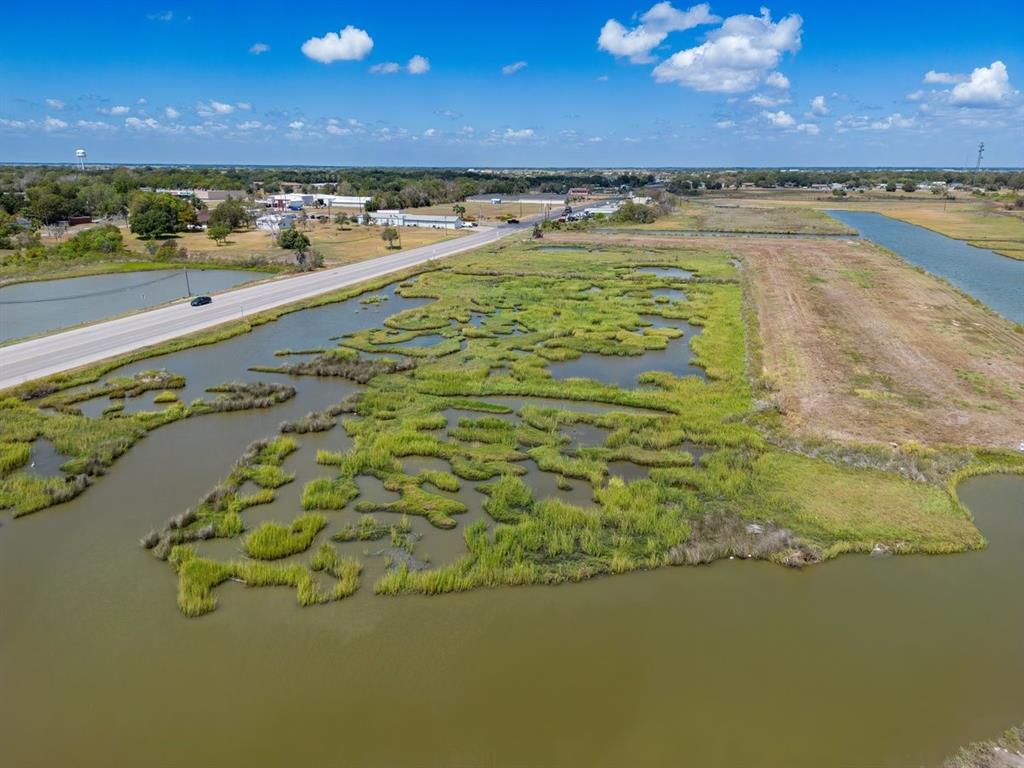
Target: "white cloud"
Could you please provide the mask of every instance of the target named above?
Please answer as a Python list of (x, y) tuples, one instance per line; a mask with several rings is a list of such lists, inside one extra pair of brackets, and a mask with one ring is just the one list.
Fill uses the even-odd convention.
[(176, 119), (180, 117), (180, 112), (174, 108), (170, 106), (166, 106), (163, 111), (165, 116), (169, 119)]
[(235, 111), (236, 105), (215, 100), (211, 100), (208, 102), (200, 102), (196, 107), (196, 112), (203, 117), (209, 117), (217, 115), (226, 115)]
[(330, 32), (320, 38), (312, 37), (301, 46), (302, 53), (313, 60), (326, 64), (339, 60), (348, 61), (364, 59), (372, 50), (374, 43), (368, 33), (349, 24), (340, 33)]
[(130, 117), (125, 119), (125, 126), (130, 129), (135, 130), (157, 130), (161, 127), (157, 120), (153, 118), (147, 118), (143, 119), (135, 117)]
[(714, 126), (719, 129), (726, 130), (735, 127), (736, 123), (732, 120), (722, 120), (714, 123)]
[(245, 111), (251, 110), (251, 103), (247, 102), (238, 102), (234, 105), (239, 109)]
[(966, 75), (955, 74), (930, 70), (924, 75), (923, 82), (927, 84), (953, 84), (962, 82), (968, 79)]
[(244, 131), (267, 129), (273, 127), (257, 120), (252, 120), (243, 122), (237, 125), (237, 129)]
[(654, 69), (653, 74), (657, 82), (673, 82), (700, 91), (734, 93), (752, 90), (758, 83), (770, 79), (784, 52), (795, 53), (801, 48), (802, 17), (793, 13), (773, 23), (768, 9), (762, 7), (761, 16), (739, 15), (726, 18), (721, 27), (709, 33), (705, 42), (698, 46), (677, 52)]
[(607, 82), (610, 80), (609, 79), (608, 75), (601, 75), (595, 79), (599, 82)]
[(169, 22), (173, 20), (174, 14), (171, 10), (161, 12), (148, 14), (147, 19), (152, 21)]
[(782, 110), (776, 112), (762, 111), (761, 116), (777, 127), (788, 128), (795, 126), (795, 119), (789, 114)]
[(598, 48), (618, 57), (628, 57), (632, 63), (647, 63), (653, 60), (652, 52), (671, 32), (687, 30), (699, 25), (715, 23), (721, 19), (711, 14), (709, 4), (703, 3), (692, 7), (685, 11), (680, 11), (667, 2), (660, 2), (653, 6), (640, 17), (640, 24), (632, 28), (627, 28), (615, 19), (609, 19), (601, 29), (598, 40)]
[(396, 62), (383, 62), (371, 66), (369, 71), (373, 74), (393, 74), (398, 72), (401, 70), (401, 66)]
[(806, 133), (809, 135), (817, 135), (820, 133), (820, 129), (818, 125), (813, 123), (803, 123), (796, 126), (797, 131)]
[(57, 118), (47, 117), (44, 122), (44, 126), (45, 130), (61, 130), (68, 127), (68, 123)]
[(289, 123), (288, 126), (292, 131), (298, 131), (305, 127), (305, 122), (298, 120), (296, 120)]
[(512, 75), (527, 67), (528, 63), (525, 61), (521, 60), (506, 65), (501, 68), (502, 74), (507, 76)]
[(116, 130), (116, 127), (102, 121), (89, 121), (81, 119), (76, 122), (76, 127), (83, 130), (100, 131), (109, 131)]
[(790, 85), (789, 79), (783, 74), (779, 72), (771, 72), (765, 79), (765, 84), (771, 87), (782, 89), (789, 89)]
[(48, 98), (44, 100), (48, 108), (60, 110), (64, 108), (65, 104), (64, 102), (58, 99), (52, 98)]
[(507, 128), (503, 135), (504, 139), (512, 141), (533, 138), (535, 134), (534, 130), (530, 128), (518, 129)]
[(763, 94), (756, 94), (747, 100), (756, 106), (767, 107), (773, 107), (788, 103), (790, 101), (789, 97), (784, 95), (777, 97), (770, 96)]
[(905, 98), (910, 101), (914, 101), (915, 102), (923, 100), (925, 96), (925, 92), (919, 89), (914, 91), (907, 94)]
[(414, 55), (409, 60), (407, 64), (407, 70), (409, 74), (416, 75), (424, 74), (430, 71), (430, 64), (429, 59), (420, 55)]
[(126, 114), (130, 112), (130, 107), (123, 105), (119, 105), (108, 108), (100, 108), (96, 111), (105, 114), (113, 115), (117, 116)]
[(1016, 93), (1010, 83), (1006, 66), (1003, 62), (996, 60), (988, 67), (979, 67), (974, 69), (969, 77), (963, 82), (958, 83), (952, 90), (951, 99), (953, 104), (964, 106), (987, 107), (1003, 105)]
[(345, 136), (350, 135), (354, 132), (352, 129), (340, 125), (337, 121), (332, 119), (328, 121), (325, 129), (328, 134), (339, 136)]
[(0, 118), (0, 127), (18, 130), (28, 127), (26, 122), (19, 120), (13, 120), (4, 118)]
[(811, 105), (811, 112), (816, 115), (823, 116), (829, 114), (829, 112), (824, 95), (818, 95), (813, 98), (810, 103)]
[(256, 42), (248, 49), (249, 53), (253, 55), (259, 55), (266, 52), (270, 51), (270, 45), (260, 42)]
[(437, 133), (436, 129), (432, 128), (429, 128), (424, 131), (423, 136), (429, 138), (434, 137)]
[(913, 126), (915, 121), (913, 117), (905, 117), (898, 113), (894, 113), (881, 120), (872, 121), (868, 126), (871, 130), (889, 130), (893, 128), (908, 128)]

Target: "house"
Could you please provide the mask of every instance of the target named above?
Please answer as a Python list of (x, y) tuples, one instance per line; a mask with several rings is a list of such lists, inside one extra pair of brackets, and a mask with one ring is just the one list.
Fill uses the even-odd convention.
[(461, 217), (456, 216), (425, 214), (410, 214), (397, 210), (381, 210), (369, 214), (371, 224), (379, 226), (389, 226), (393, 227), (404, 226), (421, 227), (439, 229), (459, 229), (465, 225)]

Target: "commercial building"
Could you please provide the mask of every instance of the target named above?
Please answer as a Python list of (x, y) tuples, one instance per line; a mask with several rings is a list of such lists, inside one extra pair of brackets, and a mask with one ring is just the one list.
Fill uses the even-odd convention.
[(423, 214), (410, 214), (397, 210), (381, 210), (369, 214), (371, 224), (379, 226), (388, 226), (421, 227), (439, 229), (458, 229), (464, 226), (463, 220), (458, 216)]
[(264, 231), (275, 232), (289, 228), (293, 225), (297, 217), (292, 214), (266, 214), (256, 219), (255, 224), (257, 228)]

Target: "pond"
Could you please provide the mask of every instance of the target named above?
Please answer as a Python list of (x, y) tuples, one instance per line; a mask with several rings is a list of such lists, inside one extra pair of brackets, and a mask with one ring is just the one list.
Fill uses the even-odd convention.
[(829, 214), (841, 222), (857, 229), (862, 237), (872, 240), (935, 275), (944, 278), (981, 301), (1013, 322), (1024, 323), (1024, 262), (1006, 257), (987, 249), (975, 247), (963, 241), (950, 238), (927, 229), (872, 212), (837, 210), (828, 210)]
[(635, 274), (648, 274), (663, 277), (677, 279), (691, 279), (694, 273), (685, 269), (674, 267), (644, 267), (636, 270)]
[[(211, 761), (262, 766), (337, 760), (341, 722), (345, 759), (353, 764), (415, 766), (427, 764), (572, 765), (671, 764), (684, 743), (688, 761), (703, 766), (820, 766), (836, 754), (855, 755), (862, 764), (893, 766), (935, 764), (962, 743), (999, 732), (1024, 712), (1024, 613), (1019, 607), (1024, 541), (1024, 478), (991, 477), (969, 480), (961, 492), (992, 544), (986, 551), (953, 556), (876, 558), (849, 556), (800, 572), (761, 562), (720, 562), (708, 567), (665, 569), (556, 587), (503, 588), (436, 597), (376, 598), (368, 586), (386, 568), (386, 557), (367, 557), (364, 587), (350, 600), (311, 609), (297, 608), (291, 590), (223, 586), (219, 610), (199, 620), (184, 619), (174, 604), (175, 577), (169, 568), (143, 554), (133, 539), (191, 503), (229, 468), (244, 442), (267, 432), (264, 415), (235, 414), (168, 426), (141, 442), (90, 491), (69, 504), (0, 527), (0, 681), (0, 732), (10, 764), (103, 766), (144, 755), (147, 765), (177, 766), (200, 753)], [(165, 740), (167, 724), (184, 719), (218, 725), (192, 730), (188, 740)], [(531, 466), (528, 483), (554, 494), (554, 477)], [(371, 555), (387, 547), (387, 540), (344, 544), (351, 553)], [(302, 435), (293, 470), (310, 460), (313, 448)], [(176, 479), (153, 494), (152, 467)], [(570, 480), (584, 505), (590, 484)], [(238, 541), (227, 541), (222, 556), (238, 556)], [(460, 528), (480, 514), (478, 506), (458, 520)], [(455, 548), (433, 554), (438, 562), (457, 555)], [(422, 519), (412, 519), (415, 532), (431, 533)], [(452, 722), (460, 723), (460, 738), (449, 738)], [(184, 439), (203, 450), (179, 450)], [(744, 739), (730, 738), (742, 723)], [(315, 440), (338, 438), (336, 429)]]
[[(181, 269), (110, 274), (55, 280), (21, 283), (0, 288), (0, 341), (18, 339), (115, 316), (136, 310), (155, 306), (187, 296), (185, 271)], [(263, 273), (238, 270), (206, 270), (188, 269), (188, 282), (193, 295), (211, 293), (267, 277)]]
[[(669, 341), (666, 349), (647, 352), (637, 356), (616, 356), (586, 353), (574, 360), (550, 362), (548, 367), (555, 379), (587, 378), (618, 386), (625, 389), (631, 389), (637, 386), (636, 378), (641, 374), (650, 371), (664, 371), (680, 377), (692, 375), (706, 379), (706, 371), (692, 363), (693, 353), (689, 341), (698, 334), (701, 329), (682, 320), (672, 320), (665, 322), (663, 317), (656, 327), (676, 327), (684, 331), (684, 335)], [(644, 319), (650, 320), (650, 315)]]
[[(363, 310), (354, 301), (291, 314), (234, 339), (137, 363), (120, 371), (163, 367), (190, 377), (182, 399), (201, 395), (204, 387), (234, 378), (288, 380), (299, 396), (268, 411), (216, 414), (169, 424), (142, 439), (84, 494), (65, 504), (0, 525), (0, 740), (10, 765), (179, 765), (191, 761), (271, 767), (284, 764), (566, 766), (667, 765), (685, 761), (706, 768), (747, 765), (813, 768), (850, 754), (861, 764), (894, 766), (933, 764), (965, 742), (999, 733), (1024, 713), (1024, 616), (1018, 596), (1024, 577), (1024, 477), (977, 477), (962, 485), (961, 496), (992, 543), (987, 550), (960, 555), (877, 558), (850, 555), (800, 572), (761, 562), (723, 561), (707, 567), (664, 569), (553, 587), (498, 588), (441, 596), (378, 597), (371, 588), (388, 566), (390, 540), (340, 543), (338, 550), (364, 559), (363, 587), (350, 599), (314, 608), (298, 608), (292, 589), (219, 588), (220, 608), (201, 619), (184, 619), (175, 604), (176, 576), (139, 547), (137, 539), (195, 502), (229, 472), (247, 443), (273, 433), (278, 424), (339, 401), (359, 387), (342, 380), (251, 373), (248, 365), (280, 361), (273, 351), (328, 346), (330, 337), (380, 324), (386, 316), (426, 301), (402, 299), (390, 285), (388, 302)], [(353, 441), (339, 424), (327, 432), (295, 436), (300, 448), (282, 466), (297, 478), (280, 489), (275, 503), (247, 510), (245, 522), (288, 521), (300, 513), (302, 485), (337, 470), (315, 464), (316, 450), (347, 451)], [(417, 557), (441, 565), (465, 553), (464, 529), (486, 517), (479, 482), (462, 482), (458, 492), (429, 490), (467, 504), (453, 531), (436, 530), (424, 518), (411, 518)], [(593, 509), (593, 487), (572, 477), (567, 488), (530, 460), (521, 462), (536, 499), (556, 497)], [(583, 413), (658, 412), (567, 400), (491, 396), (485, 400), (513, 407), (561, 407)], [(239, 540), (199, 542), (200, 553), (221, 558), (240, 557)], [(395, 500), (377, 479), (360, 476), (364, 499)], [(446, 469), (442, 459), (406, 456), (401, 463), (410, 471)], [(574, 443), (600, 442), (603, 430), (564, 428)], [(329, 515), (329, 533), (360, 517), (351, 507)], [(199, 722), (186, 739), (167, 739), (170, 727)], [(449, 429), (459, 417), (483, 418), (489, 414), (449, 408)], [(684, 359), (693, 328), (668, 348)], [(602, 361), (651, 362), (660, 352)], [(645, 475), (648, 469), (622, 465), (614, 473)]]

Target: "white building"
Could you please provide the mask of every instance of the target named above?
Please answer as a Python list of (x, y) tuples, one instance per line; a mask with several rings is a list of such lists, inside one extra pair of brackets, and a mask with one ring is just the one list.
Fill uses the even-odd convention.
[(340, 207), (357, 208), (362, 209), (372, 198), (368, 196), (353, 196), (328, 194), (322, 195), (315, 195), (315, 203), (324, 206)]
[(297, 217), (293, 214), (266, 214), (257, 218), (255, 224), (258, 229), (275, 233), (283, 229), (290, 228), (294, 223)]
[(369, 214), (371, 223), (378, 226), (408, 226), (441, 229), (458, 229), (464, 226), (463, 220), (457, 216), (422, 214), (410, 214), (397, 210), (381, 210)]

